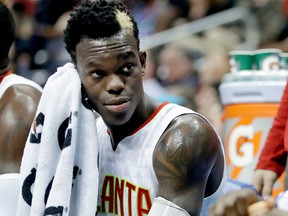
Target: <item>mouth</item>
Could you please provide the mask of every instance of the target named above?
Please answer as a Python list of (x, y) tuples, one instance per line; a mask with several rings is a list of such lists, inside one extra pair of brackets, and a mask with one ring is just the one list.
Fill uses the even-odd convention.
[(127, 99), (123, 99), (121, 100), (114, 100), (108, 101), (110, 102), (103, 105), (106, 107), (107, 111), (108, 110), (111, 112), (118, 113), (126, 111), (128, 109), (130, 102), (131, 101)]

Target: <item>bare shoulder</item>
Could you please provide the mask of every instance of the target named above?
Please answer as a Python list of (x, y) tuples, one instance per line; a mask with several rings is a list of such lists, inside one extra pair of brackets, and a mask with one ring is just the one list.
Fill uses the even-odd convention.
[(29, 85), (23, 84), (17, 84), (9, 87), (5, 92), (3, 96), (3, 97), (7, 96), (15, 98), (22, 97), (33, 98), (31, 99), (39, 100), (41, 96), (41, 92), (37, 89), (36, 88)]
[[(166, 198), (181, 206), (190, 212), (197, 212), (202, 204), (202, 201), (205, 196), (212, 194), (216, 191), (221, 181), (223, 172), (223, 154), (221, 146), (221, 142), (213, 126), (203, 117), (196, 113), (180, 115), (171, 122), (161, 137), (155, 148), (153, 156), (153, 167), (159, 184), (158, 195)], [(195, 200), (195, 205), (186, 206), (191, 199)]]
[(25, 110), (29, 112), (29, 108), (34, 109), (35, 109), (35, 105), (37, 106), (39, 102), (41, 96), (41, 92), (35, 88), (31, 86), (22, 84), (18, 84), (9, 87), (2, 96), (0, 101), (1, 101), (0, 105), (1, 107), (5, 106), (8, 108), (13, 110), (14, 107), (18, 107), (18, 112), (20, 107)]
[[(195, 156), (200, 157), (206, 156), (209, 158), (214, 155), (216, 150), (220, 147), (221, 144), (217, 133), (213, 127), (205, 118), (200, 115), (196, 113), (186, 114), (176, 117), (169, 125), (161, 137), (156, 147), (158, 149), (165, 152), (169, 155), (174, 151), (174, 154), (180, 150), (188, 154), (193, 154), (194, 158)], [(190, 158), (191, 155), (187, 155), (186, 157)]]
[(21, 119), (21, 120), (26, 122), (31, 123), (31, 118), (33, 118), (35, 114), (41, 95), (41, 92), (32, 86), (19, 84), (20, 85), (14, 85), (8, 88), (2, 96), (0, 100), (0, 113), (3, 115), (7, 116), (9, 115), (11, 119), (14, 119), (14, 123), (18, 121), (17, 119)]

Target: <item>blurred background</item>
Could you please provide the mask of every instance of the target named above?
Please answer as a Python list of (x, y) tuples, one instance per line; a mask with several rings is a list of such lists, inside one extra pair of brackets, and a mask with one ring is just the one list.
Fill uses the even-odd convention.
[[(253, 50), (263, 48), (279, 48), (284, 52), (288, 51), (288, 24), (287, 20), (288, 12), (288, 0), (140, 0), (136, 1), (126, 0), (125, 2), (135, 17), (140, 30), (141, 49), (146, 50), (148, 54), (146, 73), (144, 77), (144, 87), (147, 94), (159, 100), (174, 102), (188, 107), (206, 116), (221, 134), (223, 125), (221, 118), (223, 114), (223, 106), (220, 100), (218, 88), (224, 75), (230, 72), (229, 57), (229, 50)], [(10, 54), (13, 60), (13, 71), (44, 86), (49, 76), (55, 72), (58, 67), (71, 60), (65, 49), (63, 38), (63, 33), (69, 13), (81, 0), (11, 0), (7, 3), (15, 15), (18, 29), (15, 44)]]

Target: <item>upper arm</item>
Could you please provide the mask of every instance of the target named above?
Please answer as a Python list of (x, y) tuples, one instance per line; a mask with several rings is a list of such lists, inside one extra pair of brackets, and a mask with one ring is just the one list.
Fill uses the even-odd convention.
[(153, 158), (153, 166), (158, 180), (159, 186), (157, 195), (165, 198), (183, 208), (191, 214), (199, 214), (201, 209), (202, 204), (205, 193), (209, 193), (209, 186), (212, 190), (214, 182), (219, 186), (221, 179), (219, 182), (220, 177), (214, 178), (211, 174), (221, 170), (215, 170), (215, 165), (219, 157), (222, 157), (221, 148), (219, 139), (213, 127), (202, 117), (196, 114), (189, 114), (180, 116), (173, 120), (164, 133), (155, 148)]
[[(26, 85), (13, 85), (7, 89), (0, 99), (0, 134), (1, 132), (0, 141), (0, 172), (10, 171), (12, 168), (14, 172), (18, 170), (26, 140), (28, 136), (32, 122), (34, 118), (37, 107), (40, 99), (41, 93), (36, 89), (30, 86)], [(10, 167), (9, 164), (12, 166), (14, 167)]]

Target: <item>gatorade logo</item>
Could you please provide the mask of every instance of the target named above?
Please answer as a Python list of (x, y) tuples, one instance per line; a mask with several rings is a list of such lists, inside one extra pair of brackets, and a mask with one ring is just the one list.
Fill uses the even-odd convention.
[(279, 62), (279, 58), (278, 60), (277, 56), (270, 56), (268, 57), (264, 59), (263, 58), (262, 65), (262, 69), (265, 71), (269, 71), (278, 70), (279, 68), (278, 64)]
[(32, 202), (33, 195), (32, 194), (31, 189), (33, 184), (34, 184), (36, 176), (36, 172), (37, 172), (36, 168), (33, 168), (31, 171), (31, 172), (25, 179), (22, 186), (22, 196), (24, 201), (30, 206), (31, 206)]
[[(35, 182), (37, 171), (37, 169), (36, 168), (32, 168), (29, 175), (24, 179), (22, 187), (22, 191), (21, 191), (23, 199), (30, 207), (32, 204), (33, 195), (32, 193), (33, 189), (32, 189)], [(52, 185), (54, 177), (52, 179), (47, 186), (45, 192), (44, 201), (45, 205), (46, 205), (48, 198)]]
[(259, 151), (261, 143), (262, 135), (262, 131), (255, 130), (253, 123), (255, 119), (251, 117), (243, 118), (235, 124), (233, 128), (231, 128), (226, 140), (226, 151), (228, 162), (228, 166), (229, 164), (234, 167), (232, 173), (232, 178), (237, 178), (242, 169), (250, 166), (255, 160), (255, 156)]
[(58, 129), (58, 138), (59, 148), (62, 150), (67, 147), (71, 145), (72, 135), (72, 129), (70, 128), (69, 127), (71, 123), (72, 119), (72, 111), (69, 116), (63, 121)]
[(252, 140), (254, 136), (254, 132), (253, 127), (252, 125), (239, 125), (232, 131), (229, 139), (228, 154), (230, 160), (233, 165), (237, 167), (244, 167), (248, 165), (253, 161), (254, 155), (254, 143), (250, 141)]
[[(225, 148), (227, 167), (227, 174), (229, 178), (245, 182), (250, 184), (256, 163), (258, 162), (258, 157), (261, 153), (262, 146), (265, 144), (266, 137), (273, 122), (273, 118), (277, 112), (279, 104), (266, 104), (258, 103), (254, 104), (238, 104), (226, 106), (224, 107), (225, 111), (225, 125), (224, 129), (225, 143)], [(284, 188), (284, 178), (280, 179), (281, 185), (277, 182), (273, 190), (273, 194), (276, 193), (276, 187), (278, 192)]]
[(33, 123), (32, 128), (30, 135), (30, 143), (35, 144), (40, 144), (41, 140), (42, 130), (42, 128), (44, 124), (45, 119), (45, 115), (41, 112), (40, 112), (35, 119)]

